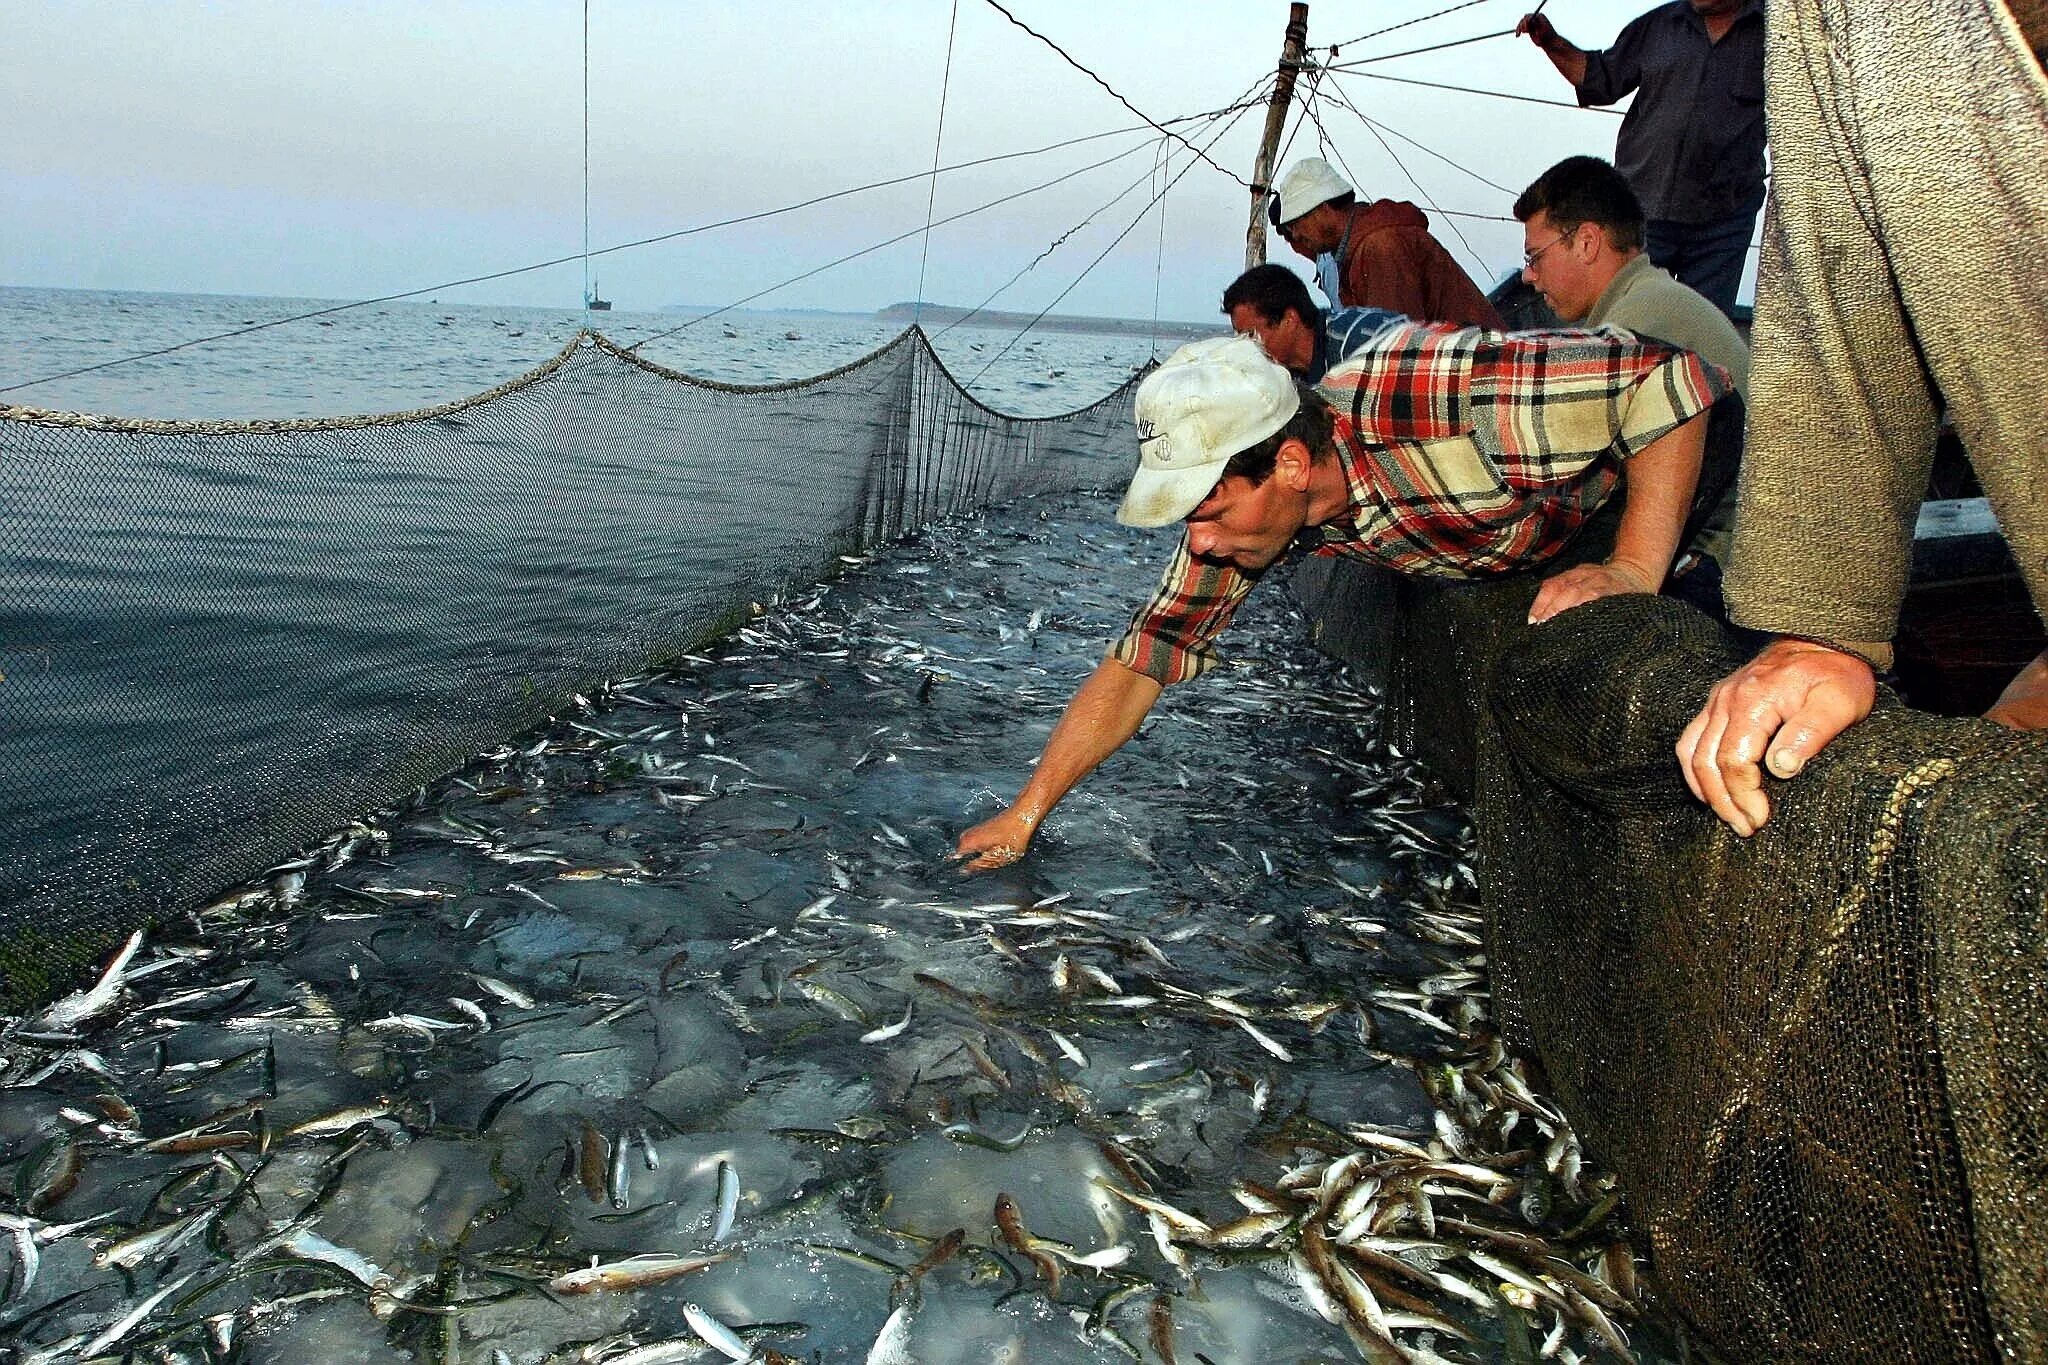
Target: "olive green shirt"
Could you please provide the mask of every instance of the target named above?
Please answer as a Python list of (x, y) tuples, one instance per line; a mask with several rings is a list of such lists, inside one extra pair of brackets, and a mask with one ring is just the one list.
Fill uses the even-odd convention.
[[(1725, 314), (1703, 295), (1651, 263), (1647, 254), (1639, 252), (1629, 260), (1609, 283), (1581, 323), (1584, 327), (1617, 326), (1641, 336), (1685, 348), (1727, 371), (1747, 406), (1750, 349)], [(1732, 541), (1736, 498), (1732, 485), (1717, 503), (1701, 531), (1684, 549), (1708, 555), (1725, 564)]]

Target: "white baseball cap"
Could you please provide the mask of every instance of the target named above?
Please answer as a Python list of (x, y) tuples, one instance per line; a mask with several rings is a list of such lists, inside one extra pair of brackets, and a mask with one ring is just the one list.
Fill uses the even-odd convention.
[(1196, 341), (1181, 347), (1140, 383), (1135, 400), (1140, 465), (1116, 514), (1118, 522), (1137, 527), (1159, 527), (1184, 519), (1210, 494), (1231, 457), (1277, 433), (1299, 409), (1300, 395), (1292, 374), (1269, 358), (1253, 337), (1241, 335)]
[(1269, 216), (1275, 226), (1287, 224), (1303, 216), (1325, 202), (1355, 192), (1353, 187), (1339, 175), (1328, 162), (1320, 158), (1308, 157), (1296, 161), (1279, 180), (1270, 204)]

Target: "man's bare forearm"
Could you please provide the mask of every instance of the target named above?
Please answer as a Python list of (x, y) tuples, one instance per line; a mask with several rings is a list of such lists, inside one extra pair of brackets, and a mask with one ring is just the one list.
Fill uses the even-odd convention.
[(1553, 43), (1543, 47), (1543, 51), (1563, 77), (1576, 89), (1584, 83), (1588, 66), (1587, 53), (1558, 37)]
[(1702, 413), (1659, 438), (1625, 463), (1627, 497), (1609, 564), (1639, 573), (1646, 581), (1646, 591), (1658, 592), (1676, 554), (1700, 471), (1707, 417)]
[(1524, 16), (1517, 26), (1516, 32), (1528, 36), (1546, 55), (1563, 76), (1576, 88), (1584, 82), (1588, 66), (1587, 54), (1563, 38), (1543, 15), (1538, 12)]
[(961, 834), (954, 855), (971, 871), (1004, 866), (1023, 856), (1047, 814), (1070, 789), (1131, 737), (1163, 689), (1160, 683), (1121, 664), (1107, 657), (1075, 693), (1051, 734), (1033, 774), (1013, 803)]
[(1134, 735), (1163, 689), (1157, 680), (1132, 670), (1113, 658), (1105, 658), (1077, 691), (1055, 727), (1034, 772), (1010, 808), (1036, 827), (1067, 792)]

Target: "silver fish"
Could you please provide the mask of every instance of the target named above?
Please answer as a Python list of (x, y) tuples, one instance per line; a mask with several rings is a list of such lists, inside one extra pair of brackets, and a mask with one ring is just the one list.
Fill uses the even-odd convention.
[(629, 1160), (632, 1134), (623, 1128), (614, 1136), (608, 1174), (607, 1189), (610, 1202), (614, 1209), (622, 1210), (629, 1206), (631, 1177)]
[(711, 1316), (694, 1303), (687, 1303), (682, 1310), (685, 1322), (701, 1339), (735, 1362), (746, 1362), (754, 1359), (755, 1353), (752, 1348), (728, 1327)]
[(862, 1043), (877, 1043), (887, 1041), (901, 1035), (911, 1022), (915, 1001), (908, 1005), (902, 1018), (896, 1023), (875, 1028), (859, 1037)]
[(33, 1020), (32, 1028), (56, 1032), (67, 1031), (105, 1011), (114, 1003), (120, 992), (127, 967), (139, 948), (144, 934), (138, 929), (126, 941), (91, 988), (63, 997), (49, 1006)]
[(729, 1235), (735, 1222), (740, 1191), (737, 1174), (729, 1161), (720, 1160), (717, 1171), (716, 1214), (712, 1236), (713, 1242), (721, 1242)]

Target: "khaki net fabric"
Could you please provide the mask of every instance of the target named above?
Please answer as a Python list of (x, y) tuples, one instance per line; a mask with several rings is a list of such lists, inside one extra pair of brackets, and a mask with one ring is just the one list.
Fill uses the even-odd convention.
[[(1387, 688), (1387, 734), (1473, 804), (1497, 1006), (1513, 1044), (1539, 1058), (1589, 1150), (1619, 1173), (1667, 1301), (1731, 1360), (2039, 1360), (2048, 1350), (2048, 1288), (2039, 1274), (2048, 1218), (2048, 738), (1909, 711), (1889, 698), (1794, 782), (1775, 784), (1772, 823), (1748, 842), (1727, 833), (1687, 793), (1671, 753), (1676, 735), (1739, 655), (1707, 619), (1668, 599), (1610, 598), (1535, 630), (1523, 624), (1534, 581), (1473, 587), (1400, 581), (1349, 565), (1308, 586), (1332, 648), (1365, 661)], [(1353, 603), (1363, 598), (1384, 609), (1360, 632)]]
[(856, 364), (809, 381), (756, 389), (711, 384), (661, 370), (588, 333), (542, 367), (485, 395), (423, 412), (303, 422), (157, 423), (0, 407), (0, 790), (0, 1011), (65, 987), (127, 927), (196, 905), (564, 707), (577, 691), (691, 647), (784, 588), (815, 580), (848, 554), (953, 512), (1030, 493), (1116, 484), (1127, 473), (1130, 387), (1078, 412), (1038, 421), (1002, 416), (969, 398), (914, 329)]

